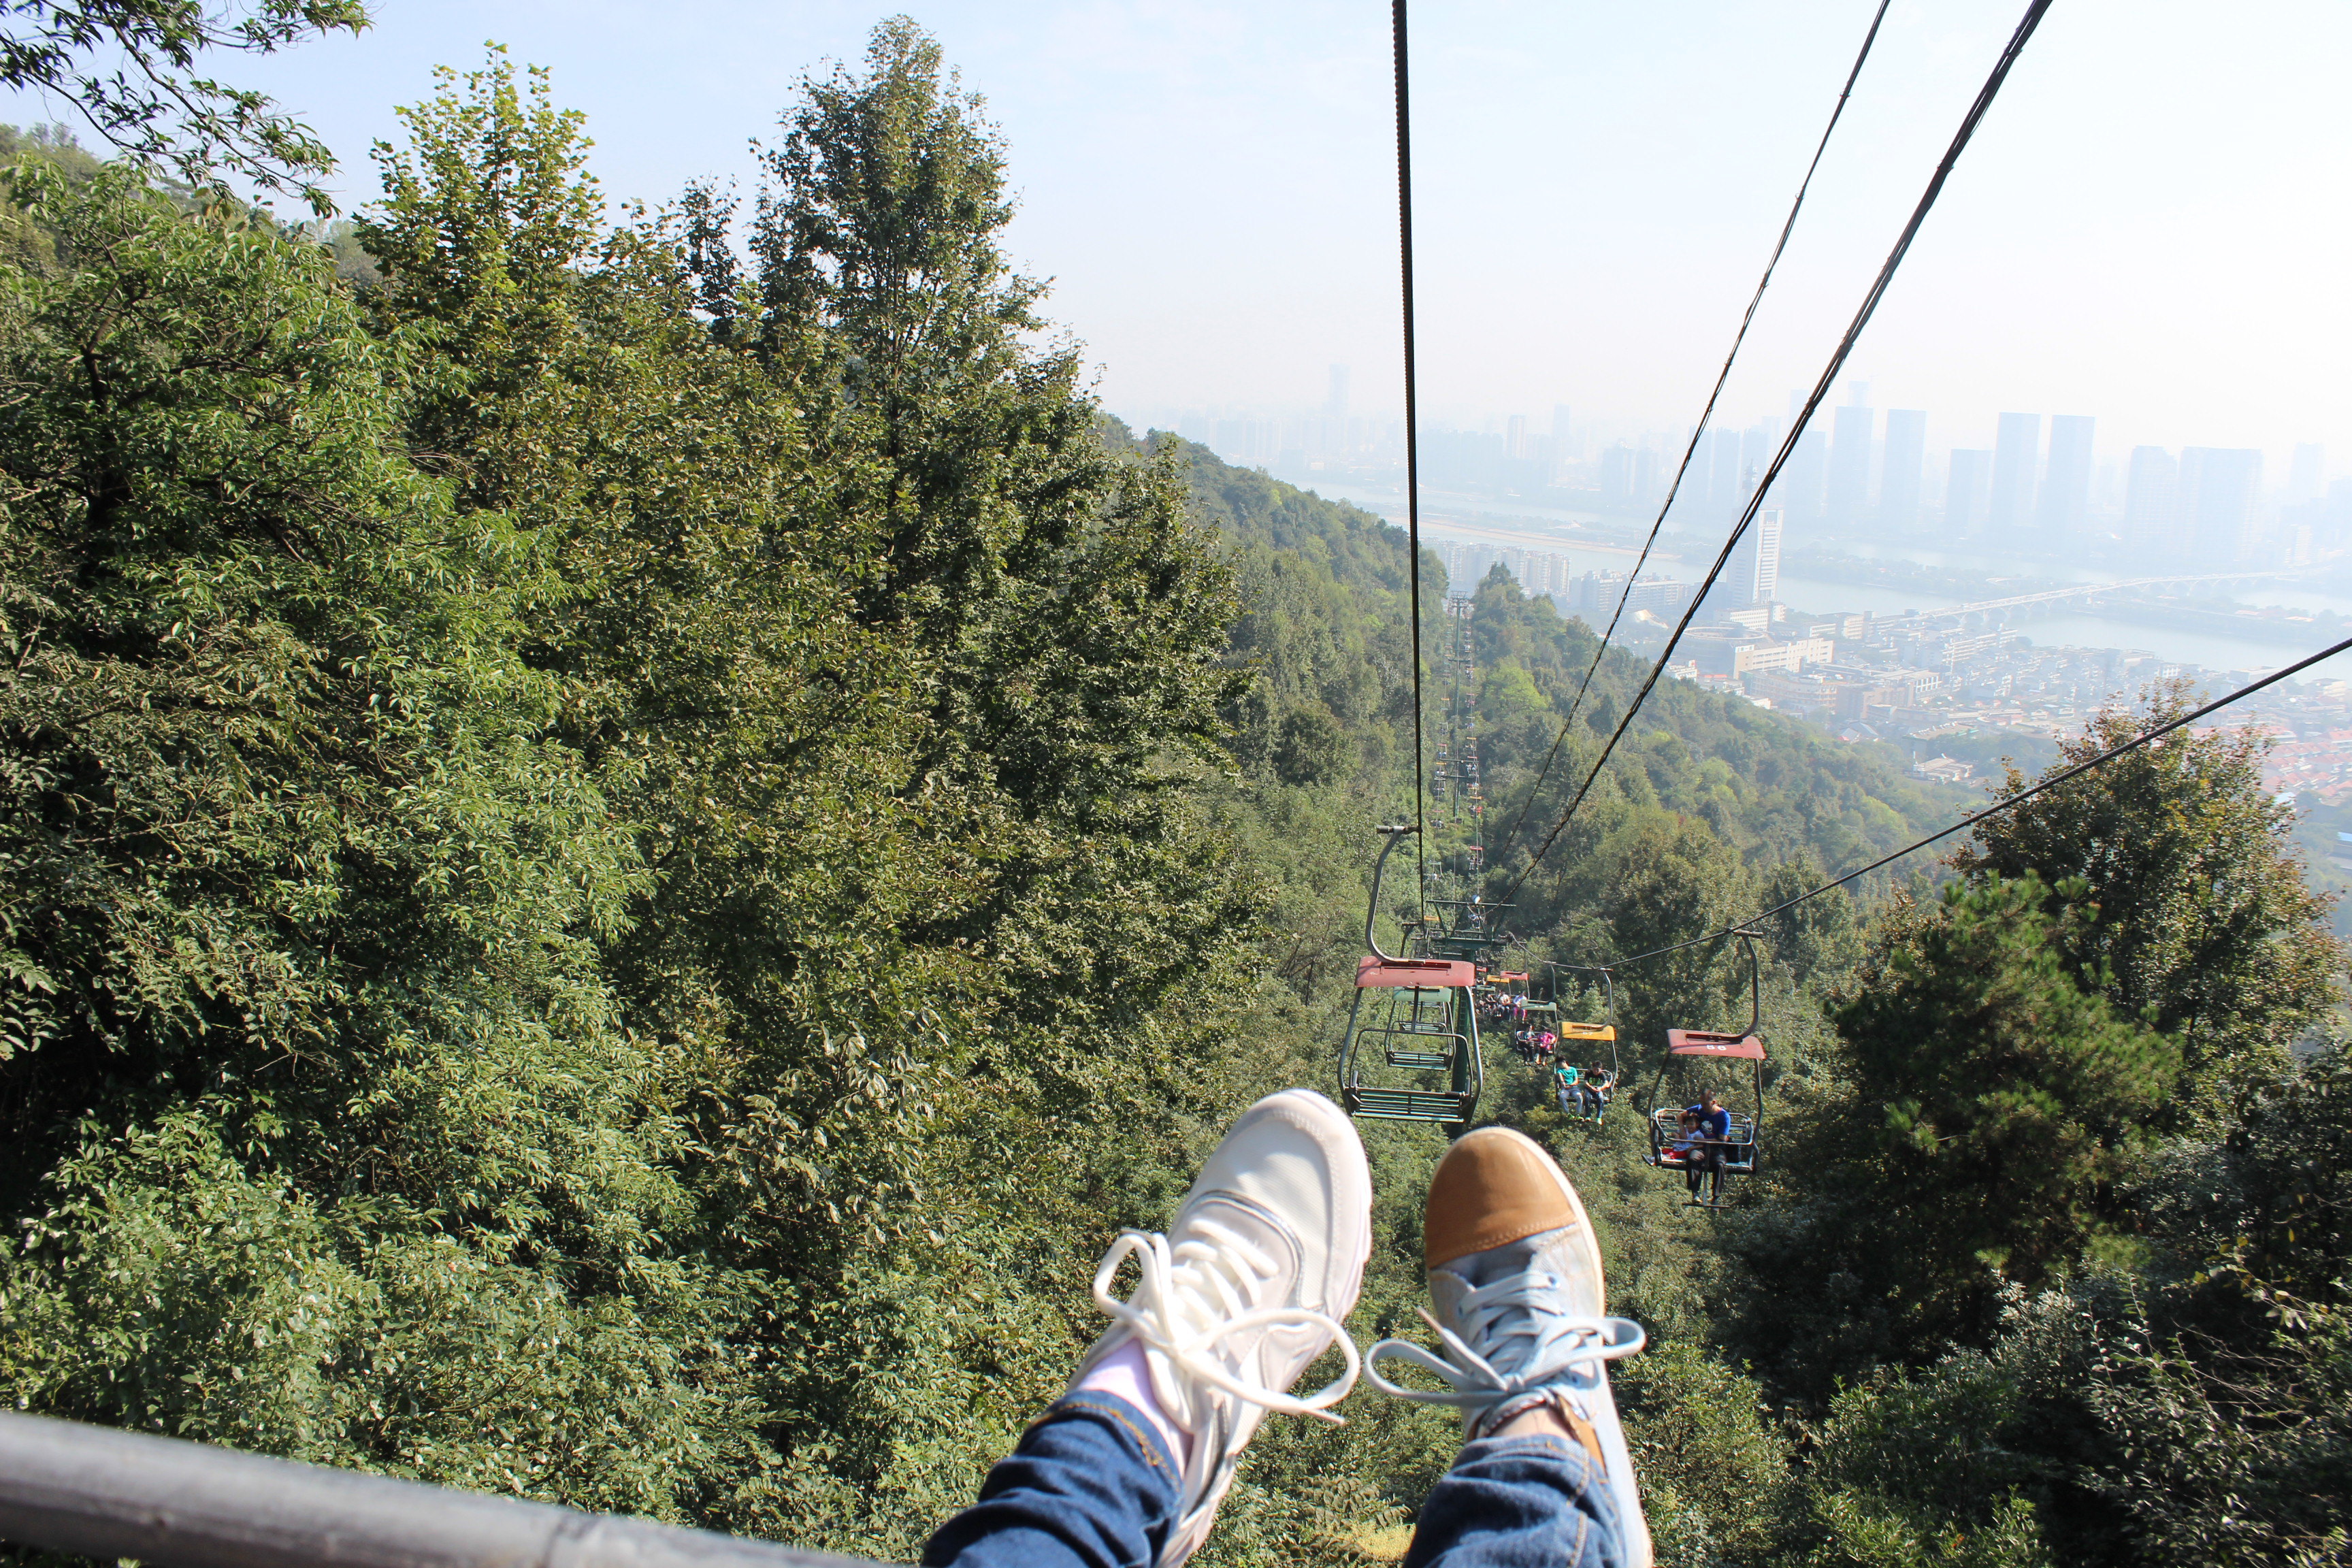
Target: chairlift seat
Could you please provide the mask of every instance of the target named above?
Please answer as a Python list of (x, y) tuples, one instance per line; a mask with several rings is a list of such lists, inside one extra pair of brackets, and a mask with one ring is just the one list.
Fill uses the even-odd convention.
[(1606, 1024), (1594, 1024), (1562, 1019), (1559, 1025), (1559, 1032), (1563, 1041), (1584, 1041), (1613, 1044), (1617, 1037), (1613, 1026)]

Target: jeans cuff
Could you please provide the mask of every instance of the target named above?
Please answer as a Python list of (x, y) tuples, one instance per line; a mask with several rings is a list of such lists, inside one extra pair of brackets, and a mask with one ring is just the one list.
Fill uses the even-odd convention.
[(1464, 1445), (1453, 1466), (1457, 1470), (1486, 1460), (1517, 1458), (1571, 1463), (1575, 1473), (1573, 1479), (1580, 1486), (1601, 1484), (1605, 1479), (1601, 1468), (1580, 1444), (1564, 1436), (1539, 1433), (1483, 1438)]
[(1129, 1401), (1118, 1395), (1093, 1390), (1066, 1392), (1030, 1424), (1030, 1430), (1055, 1420), (1073, 1415), (1108, 1422), (1127, 1432), (1141, 1450), (1140, 1457), (1148, 1466), (1165, 1474), (1172, 1487), (1181, 1489), (1183, 1468), (1148, 1416)]

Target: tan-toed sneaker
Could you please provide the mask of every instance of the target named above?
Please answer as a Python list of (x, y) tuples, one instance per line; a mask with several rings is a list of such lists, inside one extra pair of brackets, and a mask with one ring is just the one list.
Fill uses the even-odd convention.
[[(1461, 1407), (1465, 1440), (1526, 1433), (1519, 1418), (1548, 1408), (1604, 1470), (1615, 1506), (1624, 1561), (1633, 1568), (1650, 1568), (1654, 1556), (1630, 1458), (1605, 1371), (1605, 1363), (1639, 1352), (1646, 1341), (1643, 1329), (1630, 1320), (1606, 1317), (1601, 1260), (1589, 1219), (1573, 1187), (1543, 1147), (1513, 1130), (1488, 1126), (1465, 1134), (1448, 1150), (1433, 1178), (1425, 1210), (1424, 1243), (1433, 1311), (1423, 1312), (1454, 1358), (1450, 1362), (1408, 1342), (1384, 1339), (1367, 1353), (1367, 1372), (1375, 1384), (1394, 1396)], [(1443, 1378), (1451, 1387), (1433, 1391), (1402, 1387), (1381, 1375), (1383, 1358), (1411, 1363)]]

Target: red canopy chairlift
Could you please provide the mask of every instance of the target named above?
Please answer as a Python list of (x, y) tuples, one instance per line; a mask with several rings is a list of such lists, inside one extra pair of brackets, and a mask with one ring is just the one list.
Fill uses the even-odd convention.
[[(1760, 1018), (1760, 965), (1755, 944), (1759, 931), (1737, 931), (1750, 968), (1751, 1016), (1745, 1029), (1733, 1033), (1669, 1027), (1666, 1051), (1649, 1097), (1650, 1163), (1685, 1179), (1693, 1206), (1722, 1208), (1728, 1178), (1754, 1173), (1759, 1163), (1765, 1108), (1764, 1066), (1767, 1053), (1758, 1027)], [(1717, 1099), (1729, 1116), (1722, 1136), (1685, 1139), (1678, 1120), (1690, 1096), (1728, 1076), (1734, 1084), (1745, 1079), (1739, 1098), (1752, 1103), (1752, 1111), (1731, 1108), (1728, 1096)], [(1708, 1073), (1697, 1065), (1708, 1061), (1747, 1065), (1743, 1074), (1735, 1064), (1728, 1073)], [(1677, 1092), (1669, 1098), (1664, 1093), (1668, 1073), (1675, 1073)]]
[[(1474, 990), (1479, 980), (1473, 954), (1486, 938), (1462, 933), (1470, 952), (1426, 958), (1402, 957), (1381, 951), (1374, 928), (1387, 858), (1413, 828), (1401, 825), (1381, 829), (1389, 837), (1376, 869), (1365, 931), (1368, 954), (1360, 961), (1349, 1016), (1338, 1063), (1342, 1106), (1359, 1117), (1439, 1123), (1452, 1135), (1466, 1129), (1485, 1085)], [(1443, 951), (1447, 932), (1428, 939)]]

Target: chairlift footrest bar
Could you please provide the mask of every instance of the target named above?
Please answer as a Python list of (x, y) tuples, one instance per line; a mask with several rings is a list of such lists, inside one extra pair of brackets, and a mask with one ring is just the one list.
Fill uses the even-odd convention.
[(1343, 1089), (1343, 1104), (1349, 1112), (1368, 1118), (1445, 1122), (1466, 1122), (1475, 1103), (1475, 1096), (1448, 1092), (1350, 1087)]

